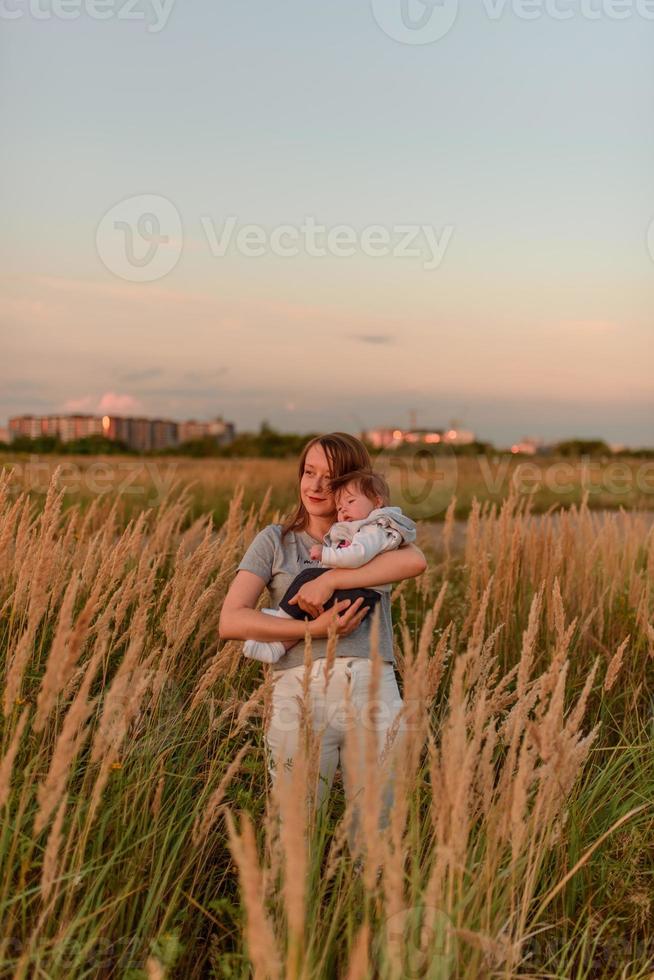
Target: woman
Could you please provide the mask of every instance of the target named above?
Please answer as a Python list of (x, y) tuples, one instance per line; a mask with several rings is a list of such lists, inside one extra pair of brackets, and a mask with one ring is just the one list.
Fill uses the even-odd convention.
[[(312, 638), (310, 700), (313, 725), (323, 731), (319, 762), (318, 807), (322, 804), (329, 790), (340, 755), (343, 773), (348, 800), (359, 791), (354, 774), (346, 772), (346, 756), (341, 756), (345, 735), (341, 716), (333, 707), (343, 704), (347, 687), (355, 710), (356, 735), (364, 736), (366, 698), (370, 671), (370, 622), (365, 619), (368, 609), (360, 610), (362, 599), (338, 601), (328, 611), (323, 608), (336, 590), (378, 586), (422, 574), (427, 564), (421, 551), (411, 543), (379, 555), (358, 569), (330, 569), (298, 591), (298, 605), (313, 618), (309, 621), (276, 618), (255, 610), (263, 588), (268, 588), (272, 604), (276, 607), (298, 571), (319, 564), (310, 558), (310, 548), (321, 540), (336, 519), (336, 507), (328, 481), (354, 470), (372, 468), (371, 458), (362, 442), (349, 434), (336, 432), (309, 440), (299, 460), (299, 502), (285, 525), (270, 524), (257, 534), (243, 558), (223, 604), (219, 627), (221, 639), (302, 640), (308, 630)], [(268, 769), (273, 780), (277, 777), (276, 759), (293, 760), (300, 734), (298, 695), (304, 672), (304, 643), (297, 643), (272, 666), (274, 677), (272, 712), (265, 738), (269, 752)], [(383, 750), (386, 734), (403, 705), (395, 679), (392, 624), (389, 593), (383, 593), (379, 605), (378, 649), (383, 663), (378, 697), (385, 708), (377, 725), (379, 748)], [(334, 667), (326, 688), (324, 671), (328, 630), (333, 621), (338, 638)], [(393, 791), (389, 784), (382, 803), (381, 826), (386, 826)], [(350, 847), (354, 849), (358, 814), (354, 814), (350, 835)]]

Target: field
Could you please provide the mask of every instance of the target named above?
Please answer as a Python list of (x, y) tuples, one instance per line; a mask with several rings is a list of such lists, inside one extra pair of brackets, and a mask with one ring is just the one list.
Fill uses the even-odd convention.
[[(389, 479), (394, 501), (415, 518), (438, 522), (443, 521), (452, 496), (456, 496), (456, 518), (468, 517), (474, 497), (480, 502), (500, 503), (512, 491), (528, 499), (533, 514), (581, 503), (586, 493), (589, 509), (654, 509), (654, 458), (618, 457), (612, 459), (491, 456), (470, 457), (447, 454), (434, 458), (419, 449), (400, 455), (380, 453), (374, 465)], [(175, 485), (191, 488), (190, 514), (194, 517), (210, 513), (217, 524), (225, 522), (235, 487), (242, 485), (244, 506), (258, 505), (269, 487), (271, 507), (284, 510), (294, 501), (297, 464), (295, 459), (215, 459), (195, 460), (184, 457), (130, 456), (37, 456), (0, 453), (0, 467), (12, 471), (11, 492), (27, 491), (35, 501), (43, 501), (55, 466), (60, 466), (59, 484), (64, 491), (63, 507), (78, 503), (84, 508), (97, 497), (118, 496), (122, 519), (160, 502)]]
[[(292, 791), (280, 798), (270, 792), (263, 759), (263, 727), (270, 704), (270, 669), (243, 658), (240, 643), (218, 641), (220, 606), (242, 552), (259, 528), (280, 515), (293, 497), (294, 461), (66, 460), (69, 470), (52, 471), (60, 460), (6, 459), (0, 482), (0, 652), (4, 676), (0, 749), (0, 977), (348, 978), (651, 978), (654, 973), (654, 539), (649, 463), (627, 459), (622, 476), (599, 465), (590, 490), (582, 468), (515, 475), (516, 460), (490, 488), (477, 460), (457, 460), (456, 475), (388, 467), (395, 491), (415, 506), (429, 569), (420, 579), (394, 589), (397, 674), (411, 717), (390, 829), (376, 833), (380, 781), (374, 764), (366, 770), (364, 820), (368, 843), (362, 875), (355, 873), (343, 837), (351, 815), (337, 777), (325, 820), (314, 819), (310, 775), (315, 733), (307, 731), (307, 756), (298, 760)], [(540, 490), (519, 494), (530, 479)]]

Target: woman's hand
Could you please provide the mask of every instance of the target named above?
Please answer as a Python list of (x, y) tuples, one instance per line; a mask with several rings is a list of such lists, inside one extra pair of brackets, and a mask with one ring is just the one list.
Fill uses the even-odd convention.
[(307, 629), (313, 638), (323, 638), (328, 635), (330, 627), (335, 622), (336, 636), (347, 636), (357, 628), (368, 613), (370, 607), (366, 607), (362, 610), (359, 608), (364, 599), (360, 597), (352, 603), (350, 599), (339, 600), (329, 609), (307, 624)]
[(335, 587), (329, 572), (325, 573), (306, 583), (301, 587), (293, 598), (289, 600), (289, 604), (294, 604), (314, 618), (323, 613), (325, 603), (332, 597)]

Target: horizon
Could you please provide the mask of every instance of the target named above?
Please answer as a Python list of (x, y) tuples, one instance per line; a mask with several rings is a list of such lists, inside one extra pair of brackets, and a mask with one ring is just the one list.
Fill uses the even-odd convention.
[[(0, 413), (118, 412), (191, 419), (222, 415), (243, 431), (266, 419), (280, 431), (362, 430), (378, 426), (446, 426), (452, 418), (484, 440), (598, 438), (635, 447), (654, 444), (651, 325), (654, 241), (653, 136), (649, 122), (650, 24), (640, 8), (624, 19), (610, 14), (526, 17), (518, 4), (446, 5), (453, 17), (430, 7), (437, 36), (406, 33), (395, 19), (400, 0), (375, 0), (358, 8), (339, 0), (323, 12), (292, 0), (283, 10), (230, 4), (195, 10), (172, 1), (156, 16), (94, 18), (85, 7), (75, 19), (31, 15), (25, 3), (3, 24), (5, 151), (2, 330)], [(42, 65), (48, 64), (48, 98), (43, 98)]]
[[(254, 427), (241, 429), (231, 420), (218, 415), (212, 417), (176, 418), (168, 416), (138, 415), (129, 415), (119, 412), (110, 412), (111, 417), (126, 418), (171, 423), (180, 425), (195, 423), (205, 424), (214, 421), (220, 421), (234, 425), (234, 436), (256, 436), (267, 426), (276, 433), (287, 436), (310, 436), (324, 432), (337, 430), (283, 429), (271, 424), (268, 418), (260, 419)], [(596, 441), (606, 443), (609, 448), (616, 447), (627, 450), (654, 449), (654, 445), (619, 443), (606, 437), (600, 433), (590, 436), (575, 435), (550, 439), (544, 439), (527, 432), (515, 435), (507, 441), (486, 439), (474, 431), (474, 442), (482, 444), (486, 443), (497, 449), (506, 449), (529, 441), (544, 449), (560, 443), (571, 441), (589, 442)], [(405, 432), (447, 431), (448, 425), (456, 423), (462, 432), (466, 427), (459, 424), (457, 419), (448, 423), (431, 426), (413, 425), (400, 426), (386, 425), (371, 426), (353, 433), (362, 438), (372, 430), (400, 429)], [(6, 425), (0, 425), (0, 431), (7, 431), (11, 418), (20, 417), (39, 417), (43, 415), (60, 414), (64, 416), (86, 418), (98, 418), (102, 416), (97, 413), (81, 412), (67, 413), (41, 413), (33, 412), (19, 413), (6, 420)]]

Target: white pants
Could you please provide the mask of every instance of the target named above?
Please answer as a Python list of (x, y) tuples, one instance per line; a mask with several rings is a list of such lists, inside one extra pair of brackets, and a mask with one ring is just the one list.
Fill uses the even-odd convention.
[[(386, 756), (381, 771), (382, 782), (380, 830), (387, 826), (393, 801), (393, 781), (392, 753), (399, 748), (398, 743), (407, 734), (404, 716), (399, 721), (394, 734), (387, 741), (387, 735), (403, 705), (392, 663), (382, 662), (379, 687), (374, 701), (369, 698), (369, 680), (372, 664), (369, 658), (352, 658), (336, 656), (329, 685), (325, 692), (325, 658), (318, 659), (311, 665), (309, 681), (309, 710), (313, 729), (321, 740), (319, 756), (317, 807), (321, 807), (328, 795), (337, 765), (341, 762), (344, 785), (348, 802), (352, 801), (353, 817), (348, 837), (351, 852), (358, 850), (360, 815), (356, 801), (362, 790), (361, 778), (364, 764), (367, 732), (375, 732), (377, 757)], [(276, 759), (282, 758), (285, 772), (290, 768), (299, 743), (300, 730), (300, 706), (296, 695), (301, 695), (304, 664), (278, 672), (274, 680), (271, 717), (265, 734), (268, 770), (273, 781), (278, 777)], [(358, 768), (356, 772), (348, 772), (348, 761), (343, 749), (347, 727), (345, 704), (345, 688), (349, 690), (353, 713), (352, 731)]]

